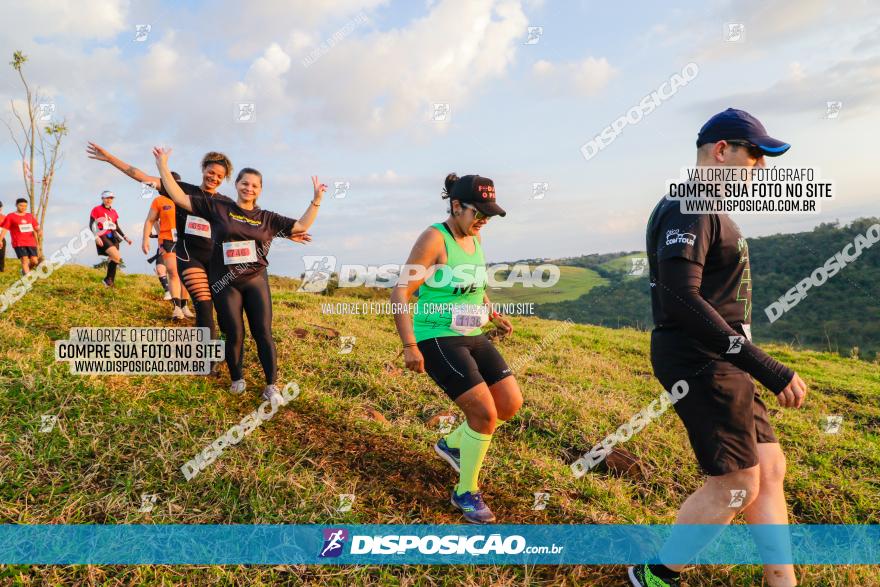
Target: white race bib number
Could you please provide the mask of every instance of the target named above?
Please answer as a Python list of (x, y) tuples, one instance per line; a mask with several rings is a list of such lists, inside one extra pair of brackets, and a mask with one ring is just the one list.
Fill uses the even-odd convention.
[(207, 238), (211, 238), (211, 227), (208, 221), (200, 217), (192, 215), (187, 215), (184, 232), (187, 234)]
[(223, 252), (224, 264), (228, 265), (233, 264), (257, 262), (257, 255), (255, 241), (237, 241), (235, 242), (223, 242)]
[(450, 325), (451, 329), (462, 334), (468, 334), (475, 329), (484, 326), (488, 321), (488, 308), (483, 305), (462, 305), (453, 307)]
[(29, 233), (33, 232), (33, 226), (29, 223), (23, 223), (19, 224), (19, 232), (22, 233)]

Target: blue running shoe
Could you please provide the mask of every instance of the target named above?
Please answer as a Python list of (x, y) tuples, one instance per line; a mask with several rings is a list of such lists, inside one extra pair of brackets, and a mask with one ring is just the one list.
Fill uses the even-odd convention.
[(445, 438), (441, 438), (434, 446), (435, 452), (451, 466), (456, 472), (460, 472), (460, 450), (449, 447), (446, 442)]
[(461, 495), (457, 495), (454, 487), (451, 493), (451, 503), (461, 510), (466, 520), (471, 523), (478, 524), (486, 524), (495, 522), (495, 516), (483, 500), (480, 492), (475, 493), (467, 492)]

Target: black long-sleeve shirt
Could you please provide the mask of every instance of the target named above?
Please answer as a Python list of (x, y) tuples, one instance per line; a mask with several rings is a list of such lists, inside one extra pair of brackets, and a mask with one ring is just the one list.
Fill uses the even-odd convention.
[(650, 273), (652, 305), (655, 327), (652, 333), (651, 354), (655, 374), (662, 379), (693, 376), (696, 372), (711, 373), (737, 368), (747, 372), (773, 392), (778, 394), (790, 381), (794, 372), (771, 357), (751, 342), (752, 279), (747, 244), (736, 224), (725, 214), (681, 214), (678, 202), (664, 199), (656, 207), (649, 221), (646, 240)]

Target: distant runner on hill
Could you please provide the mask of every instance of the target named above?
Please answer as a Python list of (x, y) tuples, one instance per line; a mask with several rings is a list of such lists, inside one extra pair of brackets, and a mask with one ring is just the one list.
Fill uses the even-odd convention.
[(4, 217), (0, 229), (0, 240), (5, 241), (5, 236), (8, 231), (11, 235), (12, 245), (15, 252), (21, 263), (21, 274), (26, 274), (38, 264), (38, 255), (36, 235), (41, 235), (41, 229), (35, 217), (27, 211), (28, 203), (26, 199), (20, 197), (16, 202), (16, 211)]

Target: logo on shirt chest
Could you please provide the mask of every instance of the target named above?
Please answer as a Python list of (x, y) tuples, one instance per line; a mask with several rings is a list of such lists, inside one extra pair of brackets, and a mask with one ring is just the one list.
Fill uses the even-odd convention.
[(464, 285), (462, 286), (458, 286), (454, 287), (452, 293), (458, 295), (462, 295), (467, 294), (476, 293), (477, 289), (476, 285), (477, 284), (473, 283), (468, 286)]
[(236, 221), (247, 224), (251, 226), (262, 226), (262, 221), (258, 220), (254, 220), (245, 216), (229, 212), (229, 218)]
[(691, 233), (682, 232), (678, 229), (671, 229), (666, 232), (666, 245), (683, 244), (693, 246), (695, 243), (696, 235)]

